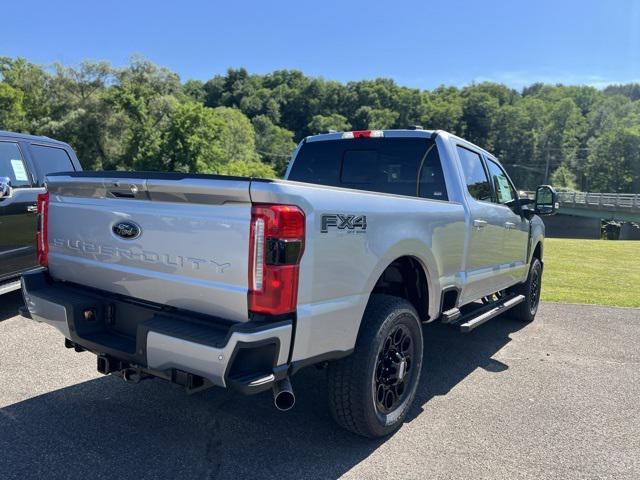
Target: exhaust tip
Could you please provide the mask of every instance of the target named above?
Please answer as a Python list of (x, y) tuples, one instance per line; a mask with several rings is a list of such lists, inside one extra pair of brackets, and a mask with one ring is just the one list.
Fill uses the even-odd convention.
[(274, 398), (274, 402), (277, 409), (281, 411), (287, 411), (291, 409), (295, 404), (295, 396), (292, 392), (282, 391)]
[(273, 391), (274, 399), (274, 403), (277, 409), (281, 411), (287, 411), (291, 409), (295, 404), (295, 398), (289, 378), (285, 378), (274, 384)]

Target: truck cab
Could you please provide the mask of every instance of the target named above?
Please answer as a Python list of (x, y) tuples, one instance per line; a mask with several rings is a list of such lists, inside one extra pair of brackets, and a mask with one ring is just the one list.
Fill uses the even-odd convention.
[(4, 131), (0, 131), (0, 294), (21, 288), (18, 276), (38, 267), (36, 252), (36, 205), (37, 195), (45, 191), (44, 184), (45, 177), (51, 173), (65, 171), (80, 171), (81, 167), (74, 151), (68, 144), (48, 138)]

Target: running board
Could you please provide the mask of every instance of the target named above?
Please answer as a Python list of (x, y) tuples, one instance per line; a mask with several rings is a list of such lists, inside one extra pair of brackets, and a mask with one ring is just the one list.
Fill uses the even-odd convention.
[(491, 319), (503, 313), (513, 307), (524, 301), (525, 297), (524, 295), (516, 295), (518, 296), (511, 297), (503, 301), (498, 301), (497, 305), (488, 310), (484, 310), (480, 313), (474, 312), (461, 318), (461, 320), (468, 320), (464, 323), (460, 324), (460, 332), (467, 333)]
[(16, 281), (9, 282), (2, 284), (0, 284), (0, 295), (14, 291), (18, 290), (21, 288), (21, 284), (20, 279)]
[(461, 311), (457, 308), (452, 308), (448, 310), (441, 313), (441, 322), (447, 324), (454, 323), (458, 320), (459, 320), (461, 316)]

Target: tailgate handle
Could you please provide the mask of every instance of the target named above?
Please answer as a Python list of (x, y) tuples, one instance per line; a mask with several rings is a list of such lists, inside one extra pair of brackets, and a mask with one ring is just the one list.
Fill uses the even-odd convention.
[(110, 191), (109, 193), (115, 197), (118, 198), (136, 198), (135, 194), (130, 192), (116, 191)]

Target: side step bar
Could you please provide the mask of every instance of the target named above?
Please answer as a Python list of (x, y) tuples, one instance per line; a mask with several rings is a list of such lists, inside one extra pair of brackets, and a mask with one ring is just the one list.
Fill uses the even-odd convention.
[(9, 282), (2, 284), (0, 284), (0, 295), (14, 291), (18, 290), (21, 288), (21, 284), (20, 279), (16, 281)]
[(459, 320), (461, 316), (461, 311), (457, 308), (452, 308), (448, 310), (443, 312), (442, 311), (441, 319), (442, 323), (449, 324), (454, 323), (458, 320)]
[(488, 310), (483, 309), (479, 312), (472, 312), (468, 316), (464, 316), (459, 320), (463, 321), (466, 320), (465, 323), (460, 324), (460, 328), (461, 332), (466, 333), (472, 330), (498, 315), (503, 313), (513, 307), (524, 301), (525, 297), (524, 295), (519, 295), (510, 297), (504, 300), (500, 300), (495, 303), (491, 304), (491, 308)]

